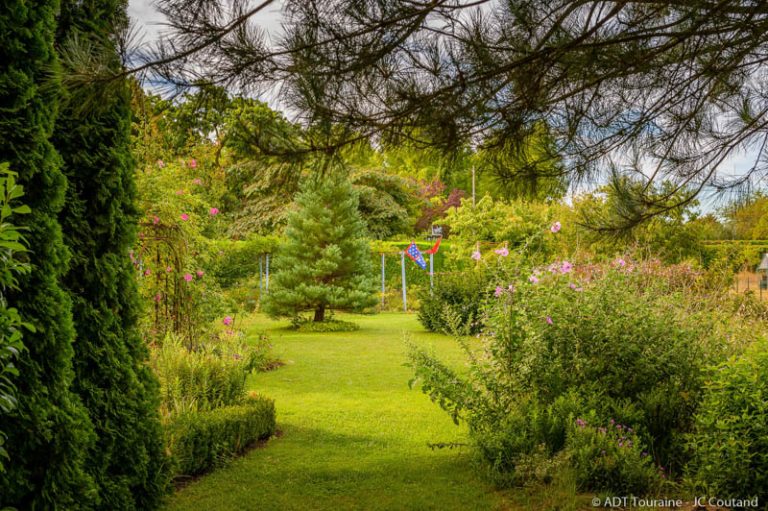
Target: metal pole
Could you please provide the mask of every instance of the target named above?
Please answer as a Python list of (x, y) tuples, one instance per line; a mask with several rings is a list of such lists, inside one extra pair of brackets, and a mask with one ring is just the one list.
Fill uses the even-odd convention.
[(405, 259), (405, 253), (404, 250), (401, 254), (401, 268), (402, 288), (403, 308), (404, 312), (407, 312), (407, 305), (406, 282)]
[(270, 293), (269, 292), (270, 269), (270, 254), (266, 254), (266, 294)]
[(259, 260), (259, 291), (260, 289), (259, 296), (259, 301), (260, 301), (263, 294), (264, 289), (263, 288), (263, 255), (260, 255)]
[(386, 293), (385, 284), (385, 255), (383, 252), (381, 255), (381, 294), (382, 292), (381, 299), (381, 306), (383, 310), (385, 303), (385, 291)]
[(430, 285), (430, 289), (434, 288), (433, 287), (433, 274), (434, 276), (433, 267), (433, 253), (429, 253), (429, 265)]

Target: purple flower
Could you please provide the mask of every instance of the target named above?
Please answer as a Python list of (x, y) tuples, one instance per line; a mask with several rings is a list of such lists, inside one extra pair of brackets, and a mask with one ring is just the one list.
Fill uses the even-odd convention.
[(617, 267), (618, 267), (622, 268), (626, 266), (626, 261), (622, 258), (618, 258), (614, 261), (614, 265)]
[(471, 258), (476, 261), (479, 261), (481, 258), (481, 253), (477, 250), (472, 253)]
[(551, 317), (550, 316), (546, 316), (545, 321), (546, 319), (547, 324), (552, 325), (553, 323), (553, 321)]
[(504, 289), (502, 287), (498, 286), (497, 286), (494, 293), (495, 297), (499, 297), (504, 293)]
[(557, 221), (550, 227), (550, 231), (553, 233), (556, 233), (560, 231), (561, 229), (561, 223), (558, 221)]
[(233, 322), (233, 318), (230, 316), (225, 316), (222, 321), (224, 325), (228, 326), (232, 324)]
[(531, 275), (528, 280), (529, 280), (529, 282), (533, 284), (537, 284), (539, 281), (538, 277), (534, 276), (536, 275)]
[(507, 247), (503, 247), (500, 249), (498, 249), (494, 251), (496, 254), (502, 257), (505, 257), (509, 255), (509, 251), (508, 251)]
[(577, 426), (581, 428), (583, 428), (586, 426), (586, 422), (580, 418), (577, 418), (576, 421)]
[(158, 159), (156, 163), (159, 168), (163, 168), (165, 165), (165, 164), (162, 159)]
[(567, 274), (571, 271), (573, 267), (572, 263), (568, 262), (569, 261), (564, 261), (561, 266), (559, 271), (563, 274)]

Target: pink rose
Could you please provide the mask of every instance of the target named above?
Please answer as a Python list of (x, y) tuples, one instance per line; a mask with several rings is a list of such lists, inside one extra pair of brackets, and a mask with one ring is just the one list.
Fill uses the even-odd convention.
[(186, 282), (190, 282), (193, 280), (193, 276), (189, 273), (186, 273), (183, 278)]
[(211, 216), (215, 216), (219, 214), (219, 209), (214, 207), (209, 209), (209, 213)]
[(184, 213), (180, 215), (181, 220), (184, 221), (188, 221), (190, 217), (189, 216), (188, 214)]

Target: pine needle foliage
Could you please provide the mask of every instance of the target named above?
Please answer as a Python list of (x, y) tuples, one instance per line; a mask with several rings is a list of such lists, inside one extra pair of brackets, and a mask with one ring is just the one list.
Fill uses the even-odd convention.
[(296, 197), (296, 210), (290, 214), (285, 234), (287, 239), (280, 247), (275, 258), (275, 274), (268, 297), (264, 304), (265, 310), (273, 317), (295, 317), (305, 311), (314, 311), (314, 322), (325, 321), (327, 309), (359, 312), (375, 304), (375, 283), (364, 223), (358, 211), (358, 197), (348, 182), (333, 178), (305, 185), (303, 191)]

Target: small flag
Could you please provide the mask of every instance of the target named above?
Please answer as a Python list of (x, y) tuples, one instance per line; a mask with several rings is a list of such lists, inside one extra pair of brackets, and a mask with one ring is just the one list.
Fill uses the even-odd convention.
[(411, 243), (405, 252), (408, 257), (413, 261), (422, 269), (426, 269), (427, 265), (421, 253), (415, 243), (411, 241)]
[(429, 254), (433, 254), (437, 253), (442, 237), (439, 237), (436, 241), (432, 248), (424, 252), (424, 253)]

